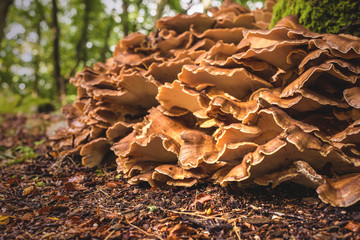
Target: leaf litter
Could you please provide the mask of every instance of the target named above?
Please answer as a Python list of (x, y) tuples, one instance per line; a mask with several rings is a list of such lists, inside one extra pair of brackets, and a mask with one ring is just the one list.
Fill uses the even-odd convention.
[[(45, 141), (45, 128), (52, 122), (60, 121), (58, 117), (40, 114), (32, 116), (14, 115), (2, 115), (3, 121), (0, 127), (0, 148), (5, 149), (20, 145), (29, 147), (36, 153), (36, 157), (15, 164), (1, 165), (0, 200), (0, 239), (153, 239), (281, 239), (311, 238), (318, 239), (331, 239), (340, 238), (359, 239), (360, 213), (359, 203), (346, 209), (333, 207), (320, 202), (313, 191), (292, 183), (285, 183), (273, 189), (266, 187), (256, 187), (244, 190), (233, 183), (226, 187), (210, 184), (201, 184), (195, 187), (187, 188), (175, 187), (162, 189), (151, 187), (147, 184), (131, 185), (113, 169), (89, 169), (82, 167), (77, 158), (54, 159), (55, 154)], [(42, 125), (27, 130), (25, 125), (34, 119)], [(36, 146), (35, 142), (43, 141)], [(1, 161), (12, 160), (8, 158)]]

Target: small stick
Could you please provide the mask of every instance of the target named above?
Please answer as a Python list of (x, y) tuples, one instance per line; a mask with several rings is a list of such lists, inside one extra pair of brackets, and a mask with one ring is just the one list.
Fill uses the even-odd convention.
[(163, 240), (162, 238), (153, 234), (149, 233), (137, 226), (132, 224), (126, 219), (125, 219), (127, 223), (128, 224), (133, 227), (140, 231), (148, 236), (157, 238), (158, 239)]
[(107, 236), (106, 236), (104, 240), (108, 240), (113, 234), (113, 232), (114, 234), (116, 230), (111, 231)]

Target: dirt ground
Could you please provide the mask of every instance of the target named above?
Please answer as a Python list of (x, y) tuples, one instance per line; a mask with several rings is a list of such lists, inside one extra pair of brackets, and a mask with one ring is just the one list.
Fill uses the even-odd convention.
[(45, 133), (47, 126), (62, 119), (55, 115), (39, 114), (26, 117), (22, 115), (0, 115), (0, 239), (327, 239), (360, 239), (360, 203), (348, 208), (335, 208), (320, 201), (317, 197), (315, 190), (290, 183), (283, 184), (273, 190), (269, 187), (257, 187), (241, 189), (235, 184), (223, 187), (209, 183), (201, 184), (191, 188), (183, 188), (177, 187), (165, 189), (150, 188), (147, 184), (130, 186), (122, 175), (117, 173), (115, 169), (87, 169), (81, 166), (79, 158), (58, 159), (47, 142)]

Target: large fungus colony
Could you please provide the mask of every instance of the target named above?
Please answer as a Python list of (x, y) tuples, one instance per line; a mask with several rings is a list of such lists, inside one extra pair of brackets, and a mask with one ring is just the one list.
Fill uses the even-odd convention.
[(183, 15), (162, 18), (157, 23), (157, 31), (149, 34), (133, 33), (119, 41), (113, 56), (104, 63), (98, 63), (79, 72), (70, 80), (78, 89), (77, 101), (64, 109), (69, 127), (60, 131), (53, 137), (54, 145), (63, 155), (80, 154), (84, 166), (93, 167), (105, 162), (116, 162), (119, 170), (134, 184), (144, 180), (153, 186), (169, 185), (190, 187), (199, 182), (212, 181), (224, 185), (234, 181), (246, 186), (255, 184), (275, 186), (286, 180), (316, 188), (321, 200), (336, 206), (349, 206), (360, 200), (360, 39), (350, 35), (316, 34), (298, 24), (296, 17), (290, 16), (283, 19), (272, 29), (268, 30), (273, 2), (267, 1), (264, 9), (252, 11), (233, 3), (226, 1), (221, 7), (211, 9), (212, 17), (203, 14)]

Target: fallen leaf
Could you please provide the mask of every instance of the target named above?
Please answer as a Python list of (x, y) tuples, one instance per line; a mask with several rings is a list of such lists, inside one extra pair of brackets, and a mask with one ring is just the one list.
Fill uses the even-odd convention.
[(19, 219), (24, 221), (28, 221), (34, 218), (34, 215), (30, 213), (28, 213), (24, 214), (24, 215), (19, 217)]
[(61, 220), (59, 218), (55, 217), (48, 217), (45, 219), (54, 220)]
[(26, 188), (23, 190), (23, 196), (29, 195), (35, 191), (36, 187), (34, 186), (30, 186)]
[(65, 225), (70, 226), (74, 225), (75, 224), (79, 224), (83, 222), (83, 219), (79, 218), (81, 217), (75, 216), (71, 216), (73, 217), (68, 217), (65, 222)]
[(196, 206), (196, 202), (197, 204), (198, 202), (202, 204), (212, 199), (212, 196), (208, 194), (202, 193), (198, 195), (197, 196), (194, 201), (191, 205), (192, 206)]
[(106, 183), (106, 186), (110, 188), (116, 188), (119, 184), (120, 183), (113, 181), (109, 181), (111, 182)]
[(58, 196), (54, 196), (51, 198), (59, 200), (60, 201), (65, 201), (69, 200), (69, 197), (61, 195)]
[(50, 206), (45, 206), (40, 209), (38, 211), (39, 214), (48, 213), (52, 210), (52, 207)]
[(14, 183), (14, 185), (18, 183), (19, 182), (19, 178), (18, 177), (14, 177), (10, 179), (6, 182), (6, 184), (11, 185), (13, 185)]
[(5, 225), (9, 223), (10, 219), (10, 218), (11, 217), (7, 216), (0, 215), (0, 225)]
[(73, 183), (81, 183), (79, 182), (83, 181), (84, 177), (84, 173), (80, 172), (79, 172), (75, 174), (76, 175), (68, 179), (68, 182)]
[(168, 240), (171, 239), (179, 239), (180, 236), (190, 236), (192, 234), (196, 233), (196, 230), (193, 228), (187, 226), (183, 224), (178, 224), (173, 227), (169, 229), (169, 233)]
[(59, 155), (59, 153), (57, 152), (50, 152), (50, 154), (53, 158), (57, 158)]
[(81, 187), (81, 184), (79, 184), (71, 182), (68, 182), (64, 183), (64, 189), (66, 190), (73, 191), (77, 191), (85, 189), (82, 185)]
[(360, 223), (355, 221), (349, 221), (347, 225), (344, 227), (347, 229), (354, 232), (358, 232), (360, 229)]

